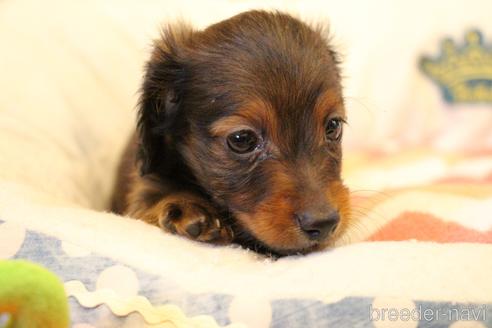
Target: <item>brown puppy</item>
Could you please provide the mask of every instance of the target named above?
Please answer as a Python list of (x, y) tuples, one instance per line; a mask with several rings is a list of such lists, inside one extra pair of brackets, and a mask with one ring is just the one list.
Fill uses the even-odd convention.
[[(185, 25), (169, 27), (155, 43), (154, 51), (147, 65), (140, 102), (137, 136), (131, 141), (121, 166), (114, 204), (114, 210), (159, 226), (165, 230), (196, 240), (217, 243), (237, 242), (257, 250), (281, 254), (304, 253), (329, 246), (344, 230), (349, 219), (348, 189), (342, 184), (340, 173), (342, 153), (340, 144), (345, 113), (336, 55), (320, 29), (314, 29), (287, 14), (250, 11), (213, 25), (202, 31), (196, 31)], [(138, 161), (132, 160), (138, 152)]]

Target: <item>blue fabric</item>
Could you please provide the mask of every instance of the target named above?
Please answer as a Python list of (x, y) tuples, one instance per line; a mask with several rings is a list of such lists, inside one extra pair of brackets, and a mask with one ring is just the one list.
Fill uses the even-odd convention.
[[(55, 273), (64, 281), (77, 280), (82, 282), (89, 291), (95, 291), (99, 274), (109, 267), (117, 265), (123, 265), (131, 269), (136, 274), (139, 284), (139, 295), (145, 296), (153, 305), (172, 304), (180, 307), (187, 316), (210, 315), (222, 326), (233, 323), (229, 317), (229, 309), (234, 296), (221, 294), (191, 294), (163, 277), (151, 274), (112, 259), (92, 253), (82, 257), (71, 257), (64, 252), (60, 240), (37, 232), (26, 230), (24, 242), (13, 258), (30, 260), (41, 264)], [(371, 315), (372, 298), (348, 297), (334, 303), (325, 303), (318, 300), (302, 299), (278, 299), (271, 302), (272, 314), (270, 328), (298, 327), (373, 327), (378, 317), (374, 311)], [(479, 321), (484, 327), (492, 327), (492, 304), (469, 304), (445, 302), (433, 302), (414, 300), (416, 307), (421, 312), (428, 310), (435, 314), (438, 310), (443, 314), (428, 321), (421, 317), (417, 326), (424, 328), (448, 327), (458, 319)], [(74, 298), (70, 297), (69, 301), (73, 323), (86, 323), (98, 327), (118, 327), (123, 325), (127, 320), (131, 320), (132, 326), (144, 324), (143, 317), (136, 313), (123, 317), (115, 316), (105, 304), (93, 308), (84, 308)], [(470, 316), (466, 319), (466, 311), (471, 311)]]

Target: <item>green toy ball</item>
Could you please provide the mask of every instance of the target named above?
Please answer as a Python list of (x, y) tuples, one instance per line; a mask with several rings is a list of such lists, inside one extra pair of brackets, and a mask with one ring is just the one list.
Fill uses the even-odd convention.
[[(54, 328), (69, 327), (70, 321), (67, 297), (62, 283), (56, 275), (44, 268), (36, 264), (22, 260), (4, 260), (0, 262), (0, 327), (16, 328), (33, 327)], [(5, 318), (2, 323), (1, 317)]]

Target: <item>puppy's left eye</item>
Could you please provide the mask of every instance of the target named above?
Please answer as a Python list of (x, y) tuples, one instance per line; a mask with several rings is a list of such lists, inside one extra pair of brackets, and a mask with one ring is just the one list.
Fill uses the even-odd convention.
[(251, 152), (257, 148), (259, 142), (259, 138), (256, 133), (251, 130), (241, 130), (232, 133), (227, 136), (227, 143), (229, 148), (233, 151), (239, 154), (243, 154)]
[(327, 121), (325, 129), (325, 135), (327, 140), (330, 141), (339, 141), (341, 137), (342, 133), (342, 126), (343, 122), (342, 119), (338, 118), (332, 118)]

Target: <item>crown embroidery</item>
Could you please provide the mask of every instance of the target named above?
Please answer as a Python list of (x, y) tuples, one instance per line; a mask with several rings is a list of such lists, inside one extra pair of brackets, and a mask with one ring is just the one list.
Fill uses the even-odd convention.
[(450, 103), (482, 103), (487, 102), (492, 103), (492, 48), (484, 44), (482, 34), (478, 31), (474, 30), (469, 32), (465, 36), (465, 43), (461, 46), (457, 46), (452, 40), (447, 39), (442, 42), (441, 50), (442, 52), (440, 56), (436, 58), (423, 57), (420, 62), (420, 66), (423, 72), (433, 80), (437, 82), (442, 90), (443, 96), (446, 101)]

